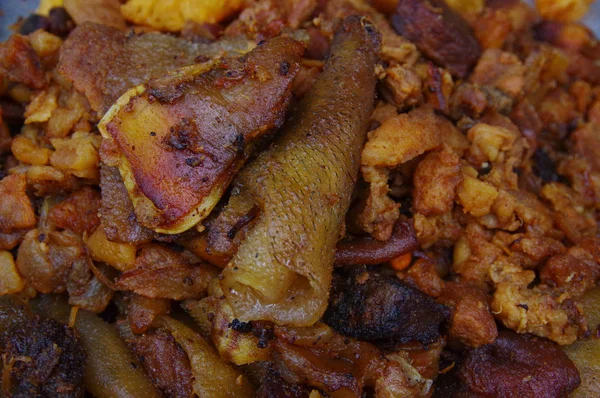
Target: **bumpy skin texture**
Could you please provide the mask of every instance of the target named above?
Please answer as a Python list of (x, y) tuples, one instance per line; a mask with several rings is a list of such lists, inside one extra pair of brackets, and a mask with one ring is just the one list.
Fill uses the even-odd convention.
[(551, 398), (568, 396), (580, 383), (579, 373), (571, 360), (560, 349), (558, 345), (548, 340), (530, 335), (518, 335), (511, 331), (501, 331), (494, 343), (468, 351), (451, 372), (439, 376), (435, 397), (448, 397), (452, 398), (467, 397)]
[(3, 377), (2, 389), (12, 397), (28, 397), (35, 396), (46, 397), (59, 396), (69, 398), (83, 397), (84, 393), (83, 379), (85, 355), (84, 349), (72, 329), (52, 319), (44, 319), (37, 316), (17, 324), (6, 332), (2, 337), (1, 345), (5, 356), (3, 373), (8, 373), (8, 378)]
[(379, 47), (380, 35), (370, 23), (361, 17), (347, 17), (335, 35), (331, 54), (324, 71), (296, 110), (281, 136), (271, 148), (264, 152), (237, 177), (233, 192), (250, 197), (260, 208), (260, 217), (223, 273), (222, 288), (237, 317), (242, 320), (270, 320), (280, 324), (307, 326), (317, 321), (325, 311), (331, 278), (335, 247), (344, 223), (344, 218), (358, 171), (360, 152), (364, 141), (375, 94), (375, 81), (374, 68)]
[(141, 224), (158, 232), (174, 234), (185, 231), (207, 216), (218, 201), (236, 173), (250, 156), (258, 139), (282, 124), (291, 98), (292, 83), (299, 69), (299, 63), (304, 47), (302, 43), (286, 37), (277, 37), (240, 58), (226, 58), (208, 65), (201, 64), (178, 70), (164, 77), (150, 81), (129, 91), (120, 98), (100, 123), (99, 128), (104, 138), (114, 143), (122, 155), (119, 166), (120, 171), (132, 199), (137, 219)]
[(402, 343), (417, 341), (427, 344), (437, 341), (440, 336), (440, 330), (450, 312), (445, 306), (438, 304), (430, 297), (392, 276), (386, 276), (375, 270), (356, 266), (344, 274), (336, 274), (334, 278), (329, 306), (323, 318), (326, 323), (340, 333), (362, 340), (390, 340)]
[(452, 75), (464, 78), (478, 59), (481, 52), (480, 47), (470, 28), (461, 16), (448, 7), (444, 0), (404, 0), (398, 2), (396, 12), (392, 17), (392, 25), (397, 32), (415, 43), (422, 52), (437, 64), (449, 70)]

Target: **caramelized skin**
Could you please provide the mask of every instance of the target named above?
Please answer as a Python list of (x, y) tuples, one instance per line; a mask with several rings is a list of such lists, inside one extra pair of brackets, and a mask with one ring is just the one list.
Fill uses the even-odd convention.
[(130, 90), (119, 99), (99, 125), (104, 138), (116, 142), (122, 155), (120, 170), (133, 202), (138, 222), (161, 233), (178, 233), (188, 229), (208, 215), (234, 176), (251, 153), (257, 138), (282, 124), (291, 95), (292, 83), (299, 68), (299, 59), (304, 50), (303, 44), (289, 38), (278, 37), (238, 59), (226, 59), (208, 64), (194, 65)]
[(69, 36), (61, 48), (58, 68), (59, 72), (72, 82), (75, 88), (87, 97), (93, 110), (100, 116), (128, 89), (152, 78), (163, 76), (169, 71), (181, 67), (225, 53), (245, 53), (250, 49), (248, 41), (240, 38), (227, 39), (208, 44), (193, 43), (183, 39), (155, 32), (139, 35), (132, 35), (112, 27), (89, 22), (85, 22), (77, 27)]
[(361, 147), (364, 141), (375, 92), (375, 76), (373, 72), (379, 45), (379, 35), (369, 22), (359, 17), (350, 17), (345, 20), (335, 36), (330, 57), (323, 73), (299, 105), (282, 135), (270, 149), (264, 152), (237, 177), (233, 193), (251, 198), (260, 208), (260, 216), (224, 272), (222, 282), (223, 292), (240, 320), (270, 320), (280, 324), (300, 326), (311, 325), (318, 320), (326, 308), (336, 244), (344, 223), (344, 219), (358, 170)]

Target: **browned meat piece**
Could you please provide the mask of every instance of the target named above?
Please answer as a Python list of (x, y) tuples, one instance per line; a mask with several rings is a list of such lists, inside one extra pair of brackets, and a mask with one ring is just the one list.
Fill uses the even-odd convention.
[(418, 244), (415, 233), (414, 228), (410, 222), (397, 222), (391, 237), (388, 241), (383, 242), (367, 238), (352, 239), (339, 241), (336, 246), (335, 261), (335, 266), (354, 265), (373, 265), (387, 262), (404, 254), (409, 253), (417, 248)]
[(115, 100), (129, 88), (144, 82), (151, 78), (165, 75), (168, 71), (200, 61), (205, 61), (206, 57), (237, 49), (248, 51), (248, 44), (246, 40), (234, 39), (226, 44), (205, 44), (193, 43), (164, 34), (156, 33), (128, 36), (126, 32), (107, 26), (87, 22), (75, 28), (61, 48), (58, 70), (73, 83), (75, 88), (86, 95), (93, 110), (102, 115), (112, 105)]
[[(571, 293), (574, 296), (581, 296), (596, 285), (596, 281), (600, 278), (600, 265), (590, 252), (578, 246), (573, 246), (564, 254), (559, 254), (550, 258), (542, 268), (540, 272), (540, 280), (552, 287)], [(587, 242), (591, 242), (590, 247), (597, 252), (598, 240), (588, 239)]]
[(134, 268), (124, 272), (119, 278), (116, 285), (119, 289), (131, 290), (138, 294), (151, 298), (167, 298), (177, 300), (192, 298), (202, 298), (206, 293), (206, 289), (210, 280), (217, 275), (217, 269), (208, 264), (193, 264), (181, 254), (158, 244), (153, 244), (142, 248), (136, 259)]
[(224, 59), (183, 69), (128, 91), (110, 111), (98, 126), (105, 140), (113, 141), (121, 155), (119, 169), (128, 189), (139, 222), (155, 231), (170, 234), (180, 233), (191, 228), (210, 213), (235, 175), (253, 152), (259, 139), (282, 125), (291, 97), (292, 84), (299, 67), (299, 59), (305, 48), (302, 44), (288, 37), (276, 37), (241, 57)]
[(452, 307), (452, 314), (449, 332), (450, 337), (459, 340), (465, 344), (475, 347), (493, 343), (496, 338), (498, 333), (495, 321), (489, 307), (489, 297), (486, 292), (479, 288), (467, 284), (452, 282), (448, 282), (445, 287), (439, 299), (440, 302)]
[(573, 363), (555, 343), (530, 335), (518, 335), (511, 331), (502, 331), (494, 343), (470, 350), (466, 354), (463, 360), (458, 363), (453, 370), (439, 377), (437, 383), (438, 387), (434, 396), (439, 398), (478, 397), (537, 398), (548, 398), (565, 397), (579, 385), (580, 381), (579, 373)]
[(279, 398), (283, 397), (290, 398), (309, 398), (311, 389), (306, 386), (295, 384), (291, 384), (285, 381), (275, 369), (271, 365), (265, 370), (264, 374), (260, 380), (260, 387), (257, 393), (257, 398)]
[(18, 323), (2, 335), (0, 345), (3, 349), (3, 358), (4, 364), (2, 382), (2, 389), (9, 397), (53, 397), (78, 398), (84, 396), (83, 375), (86, 355), (78, 337), (72, 329), (52, 319), (44, 319), (37, 316)]
[(47, 233), (43, 233), (36, 229), (26, 233), (23, 241), (19, 247), (16, 262), (19, 272), (28, 282), (34, 288), (39, 292), (46, 293), (59, 293), (65, 291), (73, 263), (84, 255), (84, 250), (80, 236), (68, 230), (62, 232), (54, 231)]
[[(79, 257), (73, 264), (71, 268), (67, 283), (67, 290), (69, 294), (69, 304), (94, 313), (99, 313), (105, 310), (114, 294), (114, 291), (106, 285), (94, 274), (90, 268), (91, 260), (87, 257)], [(107, 266), (100, 264), (99, 269), (103, 271), (111, 269)]]
[(47, 82), (43, 68), (42, 70), (41, 60), (24, 36), (13, 34), (8, 40), (0, 44), (0, 76), (5, 76), (12, 81), (22, 83), (31, 88), (40, 89), (46, 86)]
[(427, 295), (392, 276), (387, 276), (374, 270), (356, 266), (344, 274), (335, 274), (331, 291), (329, 306), (323, 318), (325, 322), (338, 332), (362, 340), (389, 340), (401, 342), (418, 341), (424, 344), (435, 342), (440, 336), (440, 329), (445, 322), (448, 312), (445, 306), (436, 303)]
[(333, 398), (361, 398), (365, 386), (373, 387), (376, 396), (385, 398), (402, 397), (427, 396), (430, 384), (426, 383), (411, 364), (403, 358), (392, 355), (384, 356), (381, 351), (371, 344), (353, 339), (334, 332), (324, 324), (317, 324), (312, 327), (296, 329), (276, 326), (273, 358), (277, 371), (286, 382), (294, 384), (305, 384), (319, 389)]
[(156, 316), (162, 314), (166, 314), (170, 311), (171, 305), (170, 300), (164, 299), (149, 298), (133, 293), (130, 298), (130, 302), (127, 313), (127, 316), (131, 330), (137, 334), (144, 333), (151, 325)]
[(413, 206), (415, 211), (426, 216), (444, 214), (452, 209), (457, 187), (462, 180), (460, 158), (450, 147), (444, 147), (443, 149), (431, 152), (419, 163), (415, 172), (413, 179), (414, 186), (413, 195)]
[(89, 186), (77, 191), (55, 206), (50, 210), (48, 217), (50, 222), (59, 228), (68, 229), (82, 235), (84, 231), (90, 234), (97, 228), (100, 223), (98, 215), (98, 211), (100, 207), (100, 194)]
[(138, 223), (134, 211), (134, 209), (120, 174), (117, 168), (108, 166), (103, 164), (101, 167), (101, 175), (100, 184), (102, 199), (100, 212), (102, 219), (102, 225), (108, 239), (116, 242), (137, 244), (150, 242), (155, 237), (156, 233)]
[(189, 360), (184, 350), (180, 347), (172, 336), (161, 329), (132, 339), (127, 339), (127, 342), (157, 389), (170, 398), (187, 398), (193, 396), (192, 381), (193, 377)]
[(442, 0), (404, 0), (399, 2), (395, 13), (392, 17), (392, 24), (396, 31), (415, 43), (420, 50), (429, 58), (439, 65), (449, 70), (454, 75), (464, 79), (481, 54), (481, 49), (468, 24)]
[(32, 204), (26, 192), (26, 176), (15, 174), (3, 178), (0, 182), (0, 232), (7, 233), (11, 233), (16, 230), (30, 228), (34, 227), (36, 223), (36, 219)]

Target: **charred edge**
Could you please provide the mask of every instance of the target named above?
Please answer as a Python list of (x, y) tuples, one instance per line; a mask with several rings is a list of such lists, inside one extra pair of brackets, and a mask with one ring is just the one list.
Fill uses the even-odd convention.
[(255, 219), (260, 213), (258, 205), (254, 205), (247, 214), (240, 218), (230, 230), (228, 231), (226, 236), (229, 240), (233, 240), (238, 232), (247, 225)]

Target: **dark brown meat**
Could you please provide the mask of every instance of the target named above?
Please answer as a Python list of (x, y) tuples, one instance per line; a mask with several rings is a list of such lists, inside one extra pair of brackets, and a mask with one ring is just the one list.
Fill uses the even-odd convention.
[(28, 320), (19, 323), (2, 335), (0, 344), (3, 348), (4, 356), (4, 364), (2, 382), (2, 387), (5, 394), (10, 397), (54, 397), (58, 396), (67, 398), (84, 397), (83, 377), (86, 354), (73, 329), (52, 319), (43, 319), (37, 316)]
[(0, 44), (0, 76), (5, 76), (12, 81), (22, 83), (31, 88), (40, 89), (47, 85), (47, 81), (38, 55), (33, 49), (25, 37), (17, 34), (12, 34), (8, 40)]
[(131, 35), (112, 27), (86, 22), (77, 27), (69, 36), (61, 48), (59, 66), (59, 71), (74, 84), (75, 88), (86, 95), (93, 110), (102, 115), (122, 93), (129, 88), (155, 77), (162, 76), (167, 72), (176, 68), (193, 64), (198, 60), (203, 61), (206, 57), (237, 49), (248, 51), (248, 42), (242, 39), (232, 39), (226, 43), (205, 44), (193, 43), (166, 34), (150, 33), (137, 36)]
[(448, 314), (446, 307), (437, 303), (427, 295), (392, 276), (387, 276), (375, 270), (362, 267), (353, 267), (345, 275), (341, 273), (334, 276), (329, 305), (323, 319), (327, 324), (340, 333), (362, 340), (390, 340), (403, 343), (411, 341), (418, 341), (425, 344), (437, 341), (440, 336), (440, 329), (445, 322)]
[(260, 381), (260, 387), (257, 392), (257, 398), (280, 398), (284, 397), (289, 398), (308, 398), (310, 393), (311, 389), (305, 386), (296, 384), (291, 384), (285, 381), (275, 369), (269, 365)]
[(167, 298), (177, 300), (192, 298), (202, 298), (206, 293), (206, 289), (210, 280), (217, 275), (217, 269), (208, 264), (193, 264), (181, 254), (158, 244), (153, 244), (142, 248), (136, 259), (135, 268), (125, 271), (119, 278), (116, 285), (119, 289), (133, 291), (138, 294), (151, 298)]
[(374, 265), (384, 263), (416, 249), (418, 244), (413, 226), (411, 222), (399, 222), (395, 225), (393, 233), (389, 240), (383, 242), (368, 238), (344, 240), (337, 242), (335, 256), (335, 266), (354, 265), (360, 264), (365, 265)]
[(100, 223), (98, 215), (98, 211), (100, 207), (100, 193), (89, 187), (84, 188), (72, 194), (64, 200), (52, 208), (48, 215), (49, 221), (57, 227), (65, 229), (68, 229), (82, 235), (84, 231), (90, 234), (97, 228)]
[(130, 347), (143, 366), (156, 388), (160, 390), (166, 397), (179, 398), (193, 397), (192, 381), (193, 377), (189, 360), (184, 350), (180, 347), (172, 336), (161, 329), (155, 331), (127, 341)]
[(101, 167), (101, 174), (100, 185), (102, 197), (100, 213), (102, 218), (102, 225), (108, 239), (116, 242), (137, 244), (150, 242), (155, 237), (156, 233), (138, 223), (134, 211), (134, 209), (120, 174), (117, 168), (108, 166), (103, 164)]
[(442, 0), (403, 0), (398, 3), (396, 12), (392, 17), (392, 25), (397, 32), (414, 42), (425, 55), (439, 65), (449, 70), (452, 75), (463, 78), (467, 75), (481, 54), (481, 49), (468, 24)]
[(461, 283), (453, 282), (448, 282), (439, 298), (439, 302), (452, 307), (452, 315), (450, 323), (449, 334), (450, 338), (459, 340), (463, 343), (470, 346), (476, 347), (481, 345), (493, 343), (496, 338), (498, 333), (496, 324), (489, 307), (489, 297), (486, 292), (473, 286)]
[(127, 318), (132, 331), (137, 334), (144, 333), (151, 325), (156, 316), (160, 314), (167, 314), (170, 310), (171, 304), (170, 300), (150, 298), (135, 294), (131, 294), (130, 302), (127, 313)]
[(119, 169), (127, 185), (138, 221), (155, 231), (170, 234), (186, 231), (203, 219), (210, 213), (235, 175), (253, 152), (260, 139), (282, 126), (291, 97), (292, 83), (299, 69), (300, 57), (304, 51), (304, 44), (284, 36), (270, 40), (243, 56), (227, 58), (207, 64), (195, 65), (151, 81), (127, 92), (100, 123), (99, 129), (105, 139), (114, 142), (122, 156)]
[(462, 361), (456, 365), (452, 371), (438, 377), (438, 387), (434, 396), (439, 398), (478, 397), (535, 398), (550, 398), (565, 397), (579, 385), (580, 381), (579, 373), (573, 363), (558, 345), (548, 340), (529, 335), (518, 335), (511, 331), (502, 331), (494, 343), (468, 351)]

